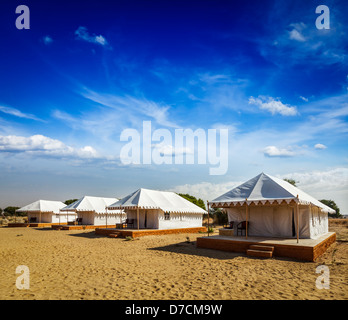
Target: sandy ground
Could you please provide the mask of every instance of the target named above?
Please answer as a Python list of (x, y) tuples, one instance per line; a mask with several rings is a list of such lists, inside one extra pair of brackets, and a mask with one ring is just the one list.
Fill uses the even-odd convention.
[[(66, 300), (93, 299), (166, 299), (171, 300), (190, 299), (241, 299), (348, 299), (348, 224), (344, 225), (337, 224), (329, 229), (338, 233), (338, 241), (316, 262), (301, 262), (282, 258), (262, 259), (252, 258), (243, 254), (229, 253), (196, 248), (195, 241), (201, 234), (150, 236), (131, 241), (96, 236), (93, 231), (56, 231), (49, 228), (42, 229), (26, 228), (0, 228), (0, 299), (5, 300), (20, 299), (33, 300), (62, 299)], [(16, 280), (19, 275), (15, 272), (17, 265), (27, 265), (30, 271), (30, 287), (27, 291), (17, 289)], [(317, 272), (316, 267), (323, 264), (328, 265), (330, 274), (330, 289), (316, 289)]]

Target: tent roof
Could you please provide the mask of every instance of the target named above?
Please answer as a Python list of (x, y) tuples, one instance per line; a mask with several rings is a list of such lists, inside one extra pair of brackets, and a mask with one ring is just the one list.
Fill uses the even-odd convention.
[(25, 206), (15, 211), (20, 212), (48, 212), (59, 213), (59, 210), (65, 206), (66, 206), (63, 202), (59, 201), (42, 200), (38, 200)]
[(108, 208), (120, 208), (135, 209), (138, 207), (141, 209), (160, 209), (165, 212), (187, 213), (202, 214), (206, 213), (206, 211), (196, 205), (173, 192), (169, 192), (153, 190), (141, 188), (139, 189), (115, 203), (111, 204)]
[(218, 207), (224, 205), (242, 205), (246, 203), (249, 205), (252, 201), (256, 204), (260, 203), (264, 204), (267, 200), (272, 203), (275, 201), (279, 203), (284, 200), (288, 203), (293, 200), (299, 202), (297, 203), (307, 205), (311, 204), (320, 208), (325, 212), (334, 213), (335, 211), (303, 191), (284, 180), (262, 173), (215, 199), (209, 203), (214, 207)]
[(105, 213), (106, 211), (106, 207), (115, 202), (119, 200), (116, 198), (95, 197), (93, 196), (85, 196), (65, 207), (60, 210), (65, 211), (73, 211), (75, 212), (80, 211), (101, 213)]

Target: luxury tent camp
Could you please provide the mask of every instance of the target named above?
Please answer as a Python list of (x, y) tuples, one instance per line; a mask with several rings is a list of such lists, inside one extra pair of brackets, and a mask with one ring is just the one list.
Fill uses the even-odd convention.
[(110, 198), (89, 196), (85, 196), (65, 207), (60, 210), (62, 216), (66, 215), (73, 214), (78, 224), (83, 225), (94, 225), (98, 226), (103, 225), (114, 225), (117, 223), (121, 223), (125, 216), (122, 210), (112, 210), (106, 209), (110, 204), (114, 203), (119, 200), (116, 198)]
[(235, 236), (237, 234), (242, 223), (244, 222), (245, 229), (243, 235), (247, 236), (265, 237), (315, 239), (323, 235), (328, 233), (328, 213), (336, 212), (311, 196), (284, 180), (262, 173), (228, 192), (209, 202), (210, 207), (215, 208), (223, 208), (227, 212), (229, 222), (232, 222)]
[(28, 215), (28, 223), (67, 223), (67, 221), (74, 221), (74, 215), (65, 215), (64, 217), (60, 217), (60, 209), (66, 206), (63, 202), (59, 201), (38, 200), (21, 208), (16, 210), (16, 212), (26, 212)]
[(201, 228), (202, 224), (203, 214), (207, 213), (206, 211), (173, 192), (168, 192), (152, 190), (141, 188), (120, 200), (108, 206), (108, 210), (122, 209), (126, 212), (127, 218), (127, 222), (135, 229), (156, 229), (160, 230), (169, 229), (192, 228)]

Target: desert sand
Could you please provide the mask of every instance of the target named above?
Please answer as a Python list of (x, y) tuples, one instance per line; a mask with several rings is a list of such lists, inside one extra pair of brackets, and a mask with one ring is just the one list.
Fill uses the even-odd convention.
[[(336, 224), (329, 229), (337, 233), (337, 242), (331, 246), (327, 252), (315, 262), (303, 262), (283, 258), (261, 259), (249, 257), (243, 254), (232, 253), (196, 248), (195, 241), (201, 234), (187, 234), (144, 237), (130, 242), (124, 239), (96, 236), (94, 231), (58, 231), (47, 228), (0, 228), (0, 299), (5, 300), (23, 299), (28, 300), (38, 300), (59, 299), (70, 300), (113, 299), (160, 300), (201, 299), (206, 300), (221, 299), (225, 300), (236, 299), (341, 299), (346, 300), (348, 296), (348, 239), (347, 224)], [(15, 281), (19, 275), (15, 272), (17, 265), (27, 265), (30, 271), (30, 289), (18, 290)], [(328, 265), (330, 272), (330, 289), (316, 289), (317, 272), (316, 267), (323, 264)]]

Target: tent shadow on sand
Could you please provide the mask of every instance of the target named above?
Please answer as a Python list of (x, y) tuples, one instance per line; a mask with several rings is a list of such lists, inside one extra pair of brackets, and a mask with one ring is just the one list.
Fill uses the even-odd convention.
[(194, 256), (211, 258), (221, 260), (229, 260), (241, 257), (247, 258), (249, 260), (270, 260), (274, 259), (278, 260), (296, 262), (302, 263), (306, 263), (306, 261), (300, 261), (294, 258), (295, 259), (284, 257), (262, 258), (249, 256), (245, 253), (239, 252), (225, 251), (221, 251), (213, 249), (203, 248), (196, 248), (196, 241), (192, 241), (188, 242), (184, 241), (186, 242), (182, 242), (165, 246), (158, 247), (152, 248), (146, 250), (162, 251), (173, 253), (184, 254)]
[[(94, 230), (92, 231), (87, 231), (76, 233), (71, 233), (66, 235), (70, 236), (80, 238), (97, 239), (104, 238), (106, 237), (101, 235), (96, 234)], [(79, 231), (81, 231), (80, 229)]]
[(229, 260), (238, 257), (243, 256), (247, 256), (243, 253), (231, 252), (227, 252), (208, 249), (202, 248), (196, 248), (196, 241), (189, 241), (191, 242), (184, 241), (186, 242), (181, 242), (164, 246), (156, 247), (147, 249), (147, 250), (158, 251), (163, 251), (173, 253), (189, 255), (194, 256), (205, 257), (217, 259), (222, 260)]

